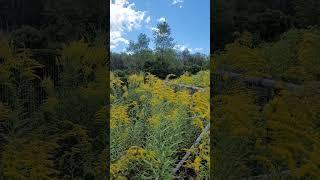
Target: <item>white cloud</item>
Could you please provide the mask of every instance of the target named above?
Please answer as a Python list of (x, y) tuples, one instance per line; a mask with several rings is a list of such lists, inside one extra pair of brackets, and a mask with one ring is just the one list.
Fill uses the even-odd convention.
[(203, 51), (203, 48), (188, 48), (188, 50), (192, 53), (200, 52)]
[(174, 46), (174, 50), (175, 49), (179, 51), (185, 51), (183, 50), (188, 49), (187, 46), (188, 45), (181, 45), (177, 44)]
[(194, 48), (193, 51), (202, 51), (204, 49), (202, 48)]
[(151, 17), (149, 15), (145, 20), (146, 23), (149, 23), (151, 21)]
[(174, 47), (175, 50), (180, 51), (185, 51), (183, 50), (188, 49), (189, 52), (192, 53), (199, 52), (203, 50), (203, 48), (189, 48), (189, 45), (186, 45), (176, 44)]
[(167, 20), (163, 17), (160, 17), (158, 20), (158, 22), (165, 22)]
[(110, 31), (110, 48), (113, 49), (115, 48), (121, 43), (129, 44), (129, 41), (123, 37), (122, 32), (120, 31)]
[(153, 31), (158, 31), (158, 28), (156, 27), (150, 27), (150, 30)]
[(184, 7), (182, 5), (184, 1), (185, 0), (172, 0), (172, 5), (176, 5), (180, 8)]
[(122, 43), (128, 44), (129, 42), (124, 36), (127, 31), (131, 31), (140, 27), (144, 21), (145, 19), (145, 22), (150, 21), (150, 17), (145, 18), (145, 12), (143, 11), (139, 11), (134, 9), (135, 4), (133, 3), (129, 3), (129, 0), (110, 0), (110, 27), (111, 25), (110, 34), (110, 46), (112, 50)]
[(183, 0), (172, 0), (172, 4), (175, 5), (176, 4), (183, 3), (185, 1)]

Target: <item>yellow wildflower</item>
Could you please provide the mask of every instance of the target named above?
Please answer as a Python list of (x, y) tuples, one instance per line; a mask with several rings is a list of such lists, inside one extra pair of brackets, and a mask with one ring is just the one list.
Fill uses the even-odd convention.
[(197, 127), (201, 129), (204, 129), (204, 127), (203, 123), (201, 119), (196, 117), (196, 118), (193, 119), (193, 124)]
[(199, 173), (201, 164), (201, 158), (198, 156), (197, 155), (193, 163), (192, 164), (193, 167), (197, 175)]
[(127, 107), (123, 105), (112, 105), (111, 107), (110, 116), (111, 114), (110, 122), (110, 126), (111, 128), (115, 128), (116, 127), (118, 123), (128, 124), (129, 122), (129, 117), (127, 113)]
[(209, 93), (207, 90), (205, 93), (198, 91), (200, 92), (196, 92), (193, 96), (194, 108), (194, 112), (198, 113), (200, 114), (202, 118), (209, 118), (210, 114), (209, 94)]
[(128, 78), (128, 81), (131, 83), (138, 84), (144, 81), (144, 78), (142, 74), (136, 75), (138, 74), (132, 74), (134, 75), (130, 75)]
[(129, 167), (128, 166), (130, 161), (141, 160), (139, 159), (149, 161), (155, 163), (157, 163), (157, 161), (155, 157), (155, 153), (152, 151), (148, 151), (140, 147), (135, 146), (131, 146), (126, 152), (119, 160), (111, 164), (110, 170), (112, 179), (113, 178), (120, 179), (126, 179), (126, 177), (122, 175)]
[(191, 100), (191, 96), (187, 90), (181, 90), (183, 91), (179, 91), (174, 95), (176, 95), (176, 99), (179, 100), (175, 103), (182, 105), (183, 106), (190, 106), (192, 101)]
[(156, 115), (152, 116), (149, 120), (149, 122), (152, 127), (158, 127), (159, 126), (161, 121), (161, 117), (159, 115)]

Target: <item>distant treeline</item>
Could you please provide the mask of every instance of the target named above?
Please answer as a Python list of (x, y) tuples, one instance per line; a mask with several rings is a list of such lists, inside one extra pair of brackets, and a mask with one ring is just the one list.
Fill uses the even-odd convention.
[(247, 31), (253, 34), (256, 45), (262, 41), (269, 41), (278, 40), (281, 34), (292, 28), (307, 28), (310, 26), (319, 26), (320, 22), (320, 1), (316, 0), (241, 0), (232, 0), (228, 1), (220, 0), (213, 4), (214, 8), (211, 12), (212, 23), (216, 24), (210, 30), (214, 32), (215, 44), (215, 49), (221, 49), (228, 43), (232, 42), (239, 37), (242, 32)]
[(153, 50), (149, 48), (150, 38), (146, 35), (142, 33), (138, 36), (137, 42), (131, 41), (125, 52), (121, 53), (111, 53), (111, 69), (116, 73), (124, 75), (141, 71), (145, 72), (149, 72), (161, 78), (165, 78), (169, 74), (181, 75), (185, 72), (194, 73), (198, 72), (202, 70), (209, 69), (209, 58), (207, 55), (199, 53), (192, 53), (187, 49), (180, 51), (176, 50), (174, 40), (171, 36), (171, 30), (167, 22), (160, 22), (157, 26), (157, 31), (154, 31), (153, 37), (154, 39), (155, 49)]
[(42, 34), (51, 42), (64, 42), (72, 40), (77, 40), (81, 38), (92, 40), (101, 32), (105, 32), (107, 28), (107, 20), (106, 22), (108, 2), (103, 0), (88, 1), (84, 0), (73, 1), (69, 0), (57, 0), (53, 1), (49, 0), (0, 0), (0, 32), (11, 32), (23, 27), (24, 26), (31, 26), (41, 31)]

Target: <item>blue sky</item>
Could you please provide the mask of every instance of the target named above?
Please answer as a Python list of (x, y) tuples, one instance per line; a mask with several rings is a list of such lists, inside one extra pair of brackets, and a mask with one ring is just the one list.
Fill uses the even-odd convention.
[[(159, 21), (163, 20), (167, 21), (171, 28), (172, 36), (177, 44), (175, 48), (178, 50), (182, 50), (188, 48), (192, 53), (197, 52), (209, 54), (210, 44), (210, 0), (152, 0), (111, 0), (110, 8), (111, 12), (110, 20), (111, 24), (110, 40), (111, 42), (111, 51), (118, 52), (124, 51), (129, 41), (132, 40), (136, 41), (138, 34), (143, 33), (147, 34), (150, 39), (153, 40), (153, 31)], [(150, 47), (153, 48), (153, 42), (151, 42)]]

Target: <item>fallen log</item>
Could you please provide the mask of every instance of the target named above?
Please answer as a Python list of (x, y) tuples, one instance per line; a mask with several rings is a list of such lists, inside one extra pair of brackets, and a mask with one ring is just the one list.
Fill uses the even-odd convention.
[[(240, 80), (244, 83), (251, 86), (270, 88), (277, 90), (282, 90), (286, 89), (289, 90), (293, 90), (299, 87), (301, 85), (272, 79), (265, 78), (245, 76), (239, 73), (232, 72), (219, 70), (220, 71), (215, 71), (214, 70), (213, 75), (218, 76), (225, 76), (232, 80)], [(205, 88), (190, 85), (182, 84), (173, 84), (171, 83), (170, 85), (177, 87), (189, 89), (195, 91), (203, 91), (204, 89)], [(170, 84), (169, 83), (169, 77), (174, 76), (170, 74), (166, 79), (166, 83)]]
[(169, 84), (169, 85), (179, 88), (184, 88), (192, 90), (193, 92), (196, 91), (204, 91), (204, 88), (190, 85), (182, 84)]
[(279, 90), (287, 89), (289, 90), (293, 90), (300, 86), (297, 84), (285, 82), (277, 80), (269, 79), (265, 78), (253, 77), (248, 77), (243, 75), (239, 73), (230, 72), (226, 71), (218, 70), (219, 71), (214, 71), (213, 74), (217, 76), (225, 76), (231, 79), (232, 80), (240, 80), (246, 84), (253, 86), (258, 86), (262, 87), (271, 88)]
[(179, 162), (176, 166), (173, 171), (174, 176), (175, 175), (184, 163), (189, 157), (191, 155), (191, 151), (190, 150), (194, 148), (198, 145), (206, 133), (208, 133), (210, 129), (210, 123), (207, 124), (207, 125), (201, 133), (197, 138), (190, 148), (189, 152), (188, 150), (184, 156)]

